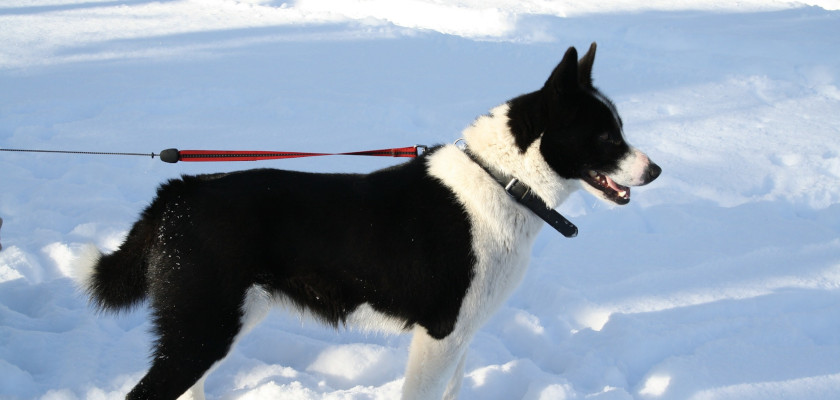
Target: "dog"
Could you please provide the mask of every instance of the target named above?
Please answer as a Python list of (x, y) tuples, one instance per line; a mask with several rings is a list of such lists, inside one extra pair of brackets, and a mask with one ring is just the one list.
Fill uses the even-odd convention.
[(662, 169), (624, 140), (621, 120), (612, 102), (593, 85), (591, 75), (596, 49), (595, 42), (580, 60), (574, 47), (569, 48), (541, 89), (515, 98), (479, 117), (462, 132), (466, 147), (451, 144), (435, 147), (406, 163), (365, 174), (320, 174), (269, 169), (189, 176), (164, 183), (116, 252), (105, 255), (90, 248), (84, 285), (96, 308), (118, 312), (146, 302), (150, 308), (156, 337), (150, 370), (127, 395), (127, 399), (203, 398), (203, 381), (210, 370), (224, 358), (238, 339), (261, 320), (273, 304), (282, 303), (335, 327), (352, 326), (366, 329), (413, 332), (402, 392), (402, 399), (453, 399), (459, 394), (467, 349), (474, 335), (519, 284), (527, 268), (531, 247), (544, 221), (507, 192), (499, 176), (523, 186), (548, 209), (554, 209), (581, 186), (609, 203), (626, 204), (630, 199), (630, 186), (646, 185), (660, 175)]

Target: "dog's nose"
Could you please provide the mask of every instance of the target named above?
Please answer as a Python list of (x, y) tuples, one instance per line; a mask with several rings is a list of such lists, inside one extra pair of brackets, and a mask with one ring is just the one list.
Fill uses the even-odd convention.
[(656, 164), (652, 162), (651, 162), (647, 169), (646, 173), (645, 184), (649, 183), (656, 179), (661, 173), (662, 169)]

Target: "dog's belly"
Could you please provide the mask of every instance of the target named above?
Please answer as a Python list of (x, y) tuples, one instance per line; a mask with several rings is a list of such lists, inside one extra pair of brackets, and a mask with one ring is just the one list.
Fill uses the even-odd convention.
[(408, 331), (411, 327), (406, 327), (406, 323), (400, 319), (374, 310), (369, 304), (363, 303), (347, 317), (347, 326), (363, 331), (370, 332), (403, 333)]
[[(243, 303), (241, 320), (242, 328), (241, 335), (245, 334), (261, 322), (272, 308), (279, 308), (298, 313), (303, 317), (308, 319), (317, 320), (315, 316), (310, 312), (297, 306), (282, 294), (271, 294), (259, 285), (254, 285), (247, 290)], [(411, 327), (406, 327), (406, 322), (400, 319), (375, 310), (368, 303), (363, 303), (348, 315), (345, 322), (347, 327), (367, 332), (402, 333), (407, 332)]]

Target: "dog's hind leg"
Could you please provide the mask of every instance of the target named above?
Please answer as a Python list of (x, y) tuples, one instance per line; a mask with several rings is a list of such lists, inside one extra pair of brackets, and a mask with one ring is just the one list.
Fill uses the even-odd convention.
[(203, 398), (203, 379), (211, 368), (226, 356), (239, 333), (242, 325), (243, 312), (241, 308), (242, 298), (238, 300), (218, 298), (214, 299), (198, 296), (203, 300), (186, 304), (154, 305), (156, 330), (158, 337), (153, 355), (152, 366), (144, 377), (127, 395), (127, 399), (175, 399), (182, 395), (186, 398)]
[[(256, 285), (249, 288), (245, 296), (241, 307), (242, 311), (241, 320), (241, 328), (239, 332), (232, 341), (231, 348), (245, 335), (264, 319), (270, 310), (272, 301), (269, 293), (259, 286)], [(217, 360), (189, 390), (178, 398), (178, 400), (205, 400), (204, 385), (206, 379), (219, 364), (221, 362)]]
[(418, 326), (414, 330), (414, 334), (411, 345), (402, 396), (402, 400), (438, 400), (442, 398), (451, 399), (457, 398), (463, 371), (463, 360), (472, 335), (465, 335), (457, 331), (442, 339), (435, 339), (428, 334), (425, 328)]

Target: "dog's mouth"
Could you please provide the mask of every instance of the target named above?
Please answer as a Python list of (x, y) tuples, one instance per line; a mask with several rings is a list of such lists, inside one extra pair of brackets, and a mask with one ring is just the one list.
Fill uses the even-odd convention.
[(629, 203), (630, 199), (630, 188), (616, 183), (606, 175), (593, 170), (587, 170), (582, 175), (582, 180), (602, 193), (605, 198), (617, 204), (622, 205)]

